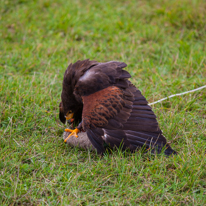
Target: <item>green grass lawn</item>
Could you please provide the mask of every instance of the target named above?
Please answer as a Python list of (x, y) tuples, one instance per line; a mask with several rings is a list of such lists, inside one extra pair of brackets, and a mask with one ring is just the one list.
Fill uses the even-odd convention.
[(182, 92), (206, 85), (206, 0), (143, 0), (139, 1), (107, 0), (94, 1), (78, 0), (1, 0), (0, 7), (0, 134), (0, 205), (176, 205), (206, 205), (206, 89), (174, 98), (154, 105), (153, 108), (158, 118), (160, 126), (171, 145), (179, 154), (173, 157), (167, 158), (163, 155), (153, 156), (139, 152), (133, 154), (116, 151), (101, 158), (96, 153), (76, 148), (71, 148), (64, 144), (62, 136), (65, 127), (58, 119), (58, 107), (62, 86), (63, 75), (69, 63), (88, 58), (102, 62), (113, 60), (123, 61), (128, 64), (127, 70), (131, 73), (132, 77), (131, 81), (141, 90), (150, 103), (170, 95)]

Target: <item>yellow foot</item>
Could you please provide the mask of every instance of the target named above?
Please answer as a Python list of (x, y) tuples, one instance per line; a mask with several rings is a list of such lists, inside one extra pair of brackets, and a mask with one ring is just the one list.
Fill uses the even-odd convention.
[(77, 139), (78, 135), (77, 135), (80, 131), (80, 130), (76, 128), (73, 130), (69, 129), (65, 129), (66, 132), (71, 132), (71, 134), (64, 140), (65, 144), (70, 137), (71, 136), (75, 136)]

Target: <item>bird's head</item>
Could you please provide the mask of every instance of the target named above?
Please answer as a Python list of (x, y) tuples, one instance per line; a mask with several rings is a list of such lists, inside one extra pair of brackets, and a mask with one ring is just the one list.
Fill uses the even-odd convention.
[(67, 120), (67, 123), (71, 124), (75, 122), (80, 122), (82, 118), (82, 113), (83, 105), (77, 105), (69, 107), (64, 108), (62, 102), (60, 102), (59, 107), (59, 118), (62, 123), (65, 124)]
[(64, 108), (62, 102), (60, 102), (59, 107), (59, 117), (60, 121), (64, 124), (66, 123), (66, 120), (70, 125), (74, 120), (74, 112), (72, 110), (64, 111)]
[(77, 83), (81, 76), (88, 70), (93, 66), (97, 65), (98, 63), (99, 62), (87, 60), (80, 61), (80, 60), (73, 64), (70, 64), (66, 70), (64, 74), (63, 83), (63, 85), (61, 97), (61, 102), (59, 105), (59, 118), (61, 122), (65, 124), (67, 122), (66, 121), (71, 124), (75, 119), (76, 123), (80, 122), (82, 118), (82, 114), (83, 106), (81, 95), (74, 91)]

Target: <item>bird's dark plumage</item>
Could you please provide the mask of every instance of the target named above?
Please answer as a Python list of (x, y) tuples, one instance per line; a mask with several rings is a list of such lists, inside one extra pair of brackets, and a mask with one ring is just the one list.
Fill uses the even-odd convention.
[(113, 61), (104, 63), (99, 63), (95, 61), (83, 60), (69, 65), (64, 75), (63, 84), (63, 88), (61, 96), (62, 101), (59, 106), (60, 110), (59, 117), (62, 122), (65, 123), (67, 114), (72, 113), (74, 120), (81, 122), (77, 129), (82, 129), (87, 132), (88, 137), (95, 148), (97, 149), (98, 153), (104, 153), (104, 148), (103, 143), (105, 142), (112, 147), (118, 147), (122, 145), (123, 149), (129, 148), (131, 151), (135, 151), (139, 147), (143, 146), (153, 152), (161, 153), (163, 146), (165, 155), (176, 154), (176, 153), (168, 144), (159, 127), (156, 117), (144, 96), (141, 93), (128, 79), (131, 77), (129, 73), (122, 69), (127, 66), (126, 63)]

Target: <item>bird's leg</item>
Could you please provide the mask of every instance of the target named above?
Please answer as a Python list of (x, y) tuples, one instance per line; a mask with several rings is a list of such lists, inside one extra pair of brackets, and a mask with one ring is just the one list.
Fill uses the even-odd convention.
[(70, 129), (65, 129), (66, 132), (71, 132), (71, 134), (69, 134), (69, 136), (63, 141), (66, 143), (68, 139), (72, 136), (75, 136), (77, 139), (78, 135), (77, 134), (79, 133), (82, 127), (82, 121), (74, 130)]
[(78, 135), (77, 135), (80, 131), (80, 130), (76, 128), (73, 130), (69, 129), (65, 129), (66, 132), (71, 132), (69, 136), (63, 141), (66, 142), (67, 142), (67, 141), (71, 136), (75, 136), (77, 139)]

